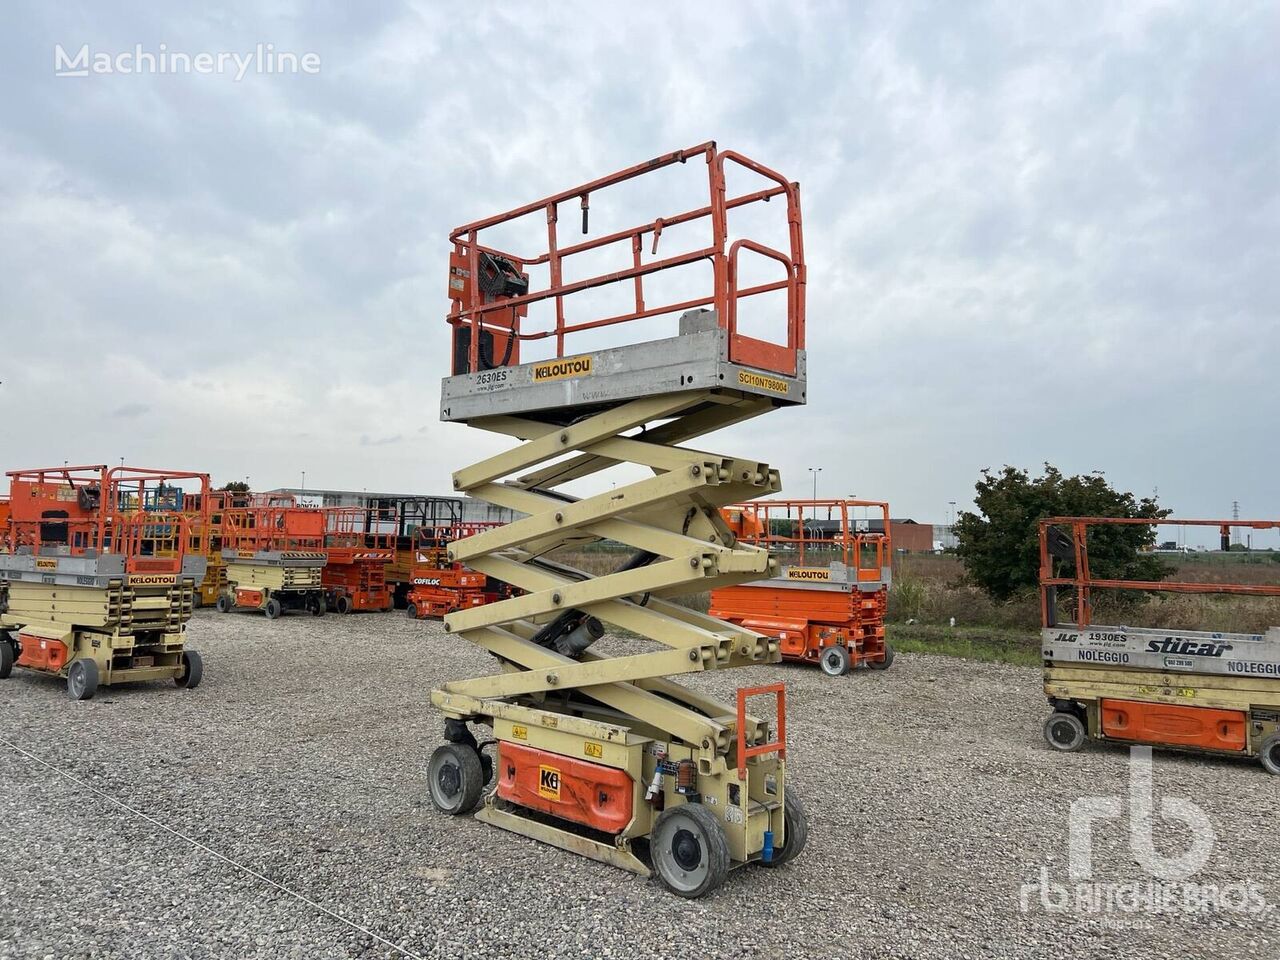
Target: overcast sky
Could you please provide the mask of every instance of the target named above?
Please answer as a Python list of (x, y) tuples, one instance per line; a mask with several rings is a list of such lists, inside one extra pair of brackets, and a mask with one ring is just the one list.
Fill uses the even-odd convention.
[[(7, 3), (0, 32), (0, 462), (4, 469), (80, 461), (209, 470), (218, 482), (249, 477), (254, 487), (317, 487), (448, 492), (450, 471), (501, 445), (475, 430), (438, 424), (439, 379), (447, 369), (447, 235), (451, 227), (708, 138), (766, 163), (802, 183), (807, 260), (810, 406), (777, 413), (700, 445), (777, 464), (789, 495), (810, 494), (809, 466), (821, 466), (820, 494), (888, 498), (895, 514), (941, 523), (952, 499), (967, 506), (980, 468), (1053, 462), (1068, 473), (1104, 470), (1110, 480), (1191, 516), (1279, 515), (1276, 364), (1280, 351), (1280, 5), (1247, 3), (629, 4), (243, 4), (236, 12), (176, 11), (174, 4)], [(111, 54), (168, 51), (249, 54), (259, 42), (320, 60), (316, 75), (126, 74), (55, 77), (54, 47)], [(677, 212), (659, 196), (644, 216)]]

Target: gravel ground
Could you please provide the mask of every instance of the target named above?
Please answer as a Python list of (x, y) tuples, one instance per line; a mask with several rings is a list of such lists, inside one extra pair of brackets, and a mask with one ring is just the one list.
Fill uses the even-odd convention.
[[(812, 821), (810, 845), (801, 860), (781, 870), (743, 869), (704, 901), (682, 902), (648, 881), (480, 824), (435, 814), (426, 798), (423, 770), (441, 729), (427, 702), (433, 684), (489, 671), (487, 656), (443, 635), (438, 625), (391, 614), (277, 620), (200, 611), (191, 627), (191, 644), (205, 656), (205, 682), (194, 692), (156, 684), (102, 690), (92, 702), (72, 703), (59, 684), (18, 670), (0, 689), (0, 957), (400, 957), (377, 936), (421, 957), (1153, 957), (1218, 956), (1273, 958), (1280, 954), (1280, 926), (1274, 914), (1048, 914), (1033, 892), (1028, 914), (1020, 910), (1020, 890), (1046, 867), (1052, 880), (1066, 881), (1067, 812), (1075, 797), (1127, 793), (1127, 752), (1095, 745), (1073, 755), (1052, 754), (1040, 739), (1045, 710), (1035, 670), (925, 656), (900, 656), (891, 671), (831, 679), (814, 670), (783, 665), (690, 680), (726, 696), (736, 685), (784, 679), (788, 685), (791, 783), (804, 794)], [(1280, 843), (1273, 828), (1277, 786), (1256, 764), (1156, 754), (1156, 796), (1190, 797), (1209, 814), (1218, 838), (1211, 860), (1194, 881), (1221, 885), (1253, 881), (1280, 904)], [(1149, 879), (1131, 856), (1123, 821), (1097, 828), (1095, 879), (1119, 882)], [(1188, 839), (1176, 824), (1157, 831), (1157, 846), (1175, 853)], [(160, 823), (205, 845), (199, 848), (164, 831)], [(86, 784), (152, 819), (120, 809)]]

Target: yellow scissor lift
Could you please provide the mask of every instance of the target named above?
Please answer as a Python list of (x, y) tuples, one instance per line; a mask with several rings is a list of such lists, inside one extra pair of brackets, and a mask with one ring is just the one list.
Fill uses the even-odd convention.
[[(513, 438), (521, 445), (456, 472), (455, 489), (528, 516), (450, 545), (449, 558), (524, 590), (522, 596), (447, 615), (444, 627), (496, 656), (501, 673), (447, 684), (431, 698), (445, 717), (445, 743), (432, 754), (428, 774), (432, 803), (449, 814), (469, 813), (484, 795), (479, 820), (648, 876), (651, 867), (637, 856), (636, 841), (647, 840), (653, 873), (679, 896), (698, 897), (719, 885), (732, 865), (785, 863), (800, 853), (808, 831), (803, 806), (786, 782), (785, 694), (781, 684), (739, 690), (736, 703), (726, 703), (672, 681), (668, 676), (780, 661), (777, 641), (673, 603), (671, 598), (778, 574), (766, 550), (737, 542), (719, 508), (780, 490), (778, 474), (765, 463), (683, 447), (696, 437), (804, 400), (803, 271), (797, 186), (747, 159), (703, 143), (454, 232), (451, 284), (455, 374), (442, 384), (442, 418)], [(712, 203), (664, 222), (712, 221), (711, 246), (643, 264), (637, 241), (662, 221), (558, 250), (554, 226), (558, 205), (569, 200), (586, 211), (590, 194), (637, 175), (705, 157)], [(790, 254), (741, 239), (726, 253), (725, 211), (777, 196), (785, 197)], [(564, 336), (600, 326), (681, 311), (677, 336), (565, 356)], [(641, 277), (656, 271), (710, 260), (716, 285), (712, 296), (659, 308), (644, 306)], [(635, 282), (634, 313), (576, 326), (564, 321), (563, 300), (576, 291), (620, 280)], [(546, 211), (550, 251), (524, 260), (483, 246), (477, 236), (487, 226)], [(786, 297), (787, 336), (781, 345), (738, 334), (734, 323), (739, 298), (775, 290)], [(634, 266), (588, 282), (560, 283), (563, 258), (621, 240), (633, 240)], [(624, 544), (634, 552), (612, 572), (594, 577), (568, 563), (562, 550), (604, 540)], [(738, 252), (745, 248), (783, 263), (786, 279), (746, 289), (735, 288)], [(725, 162), (732, 162), (767, 180), (764, 189), (725, 201)], [(550, 299), (556, 301), (556, 326), (550, 334), (519, 330), (529, 303)], [(519, 343), (554, 334), (557, 354), (543, 362), (519, 363)], [(607, 623), (638, 638), (616, 656), (591, 649)], [(652, 476), (608, 489), (597, 475), (622, 465), (642, 466)], [(747, 697), (772, 693), (777, 713), (768, 721), (746, 712)], [(552, 281), (546, 290), (529, 293), (527, 266), (548, 262)], [(492, 728), (497, 761), (484, 754), (468, 723)], [(559, 488), (583, 479), (605, 491), (578, 498)]]

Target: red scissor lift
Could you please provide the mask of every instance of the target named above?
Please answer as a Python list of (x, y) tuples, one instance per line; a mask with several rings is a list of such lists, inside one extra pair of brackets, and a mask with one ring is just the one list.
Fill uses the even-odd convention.
[(498, 522), (458, 522), (437, 527), (419, 527), (416, 536), (415, 559), (412, 571), (412, 587), (407, 596), (407, 615), (413, 619), (444, 616), (457, 610), (484, 605), (501, 597), (505, 586), (494, 581), (491, 588), (490, 578), (447, 558), (449, 543), (501, 526)]
[(712, 592), (710, 614), (778, 639), (784, 659), (818, 664), (829, 675), (840, 676), (861, 665), (883, 670), (893, 662), (892, 650), (885, 641), (884, 622), (891, 576), (891, 553), (889, 506), (881, 501), (844, 500), (762, 500), (728, 507), (723, 514), (741, 541), (766, 547), (779, 563), (778, 575), (767, 580), (719, 588)]
[(392, 592), (386, 576), (387, 565), (394, 559), (395, 534), (388, 532), (378, 532), (374, 527), (369, 509), (361, 507), (337, 507), (324, 509), (326, 520), (325, 550), (327, 558), (322, 577), (329, 610), (342, 614), (358, 611), (389, 611), (392, 606)]

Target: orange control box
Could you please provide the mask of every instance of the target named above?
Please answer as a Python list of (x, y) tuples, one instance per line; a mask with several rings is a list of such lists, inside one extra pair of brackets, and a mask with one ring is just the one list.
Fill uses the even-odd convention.
[(16, 660), (16, 665), (51, 672), (59, 672), (66, 663), (68, 656), (68, 648), (61, 641), (28, 635), (19, 634), (19, 643), (21, 647), (21, 656)]
[(572, 821), (612, 834), (620, 833), (632, 819), (633, 781), (625, 771), (503, 741), (499, 743), (497, 795), (501, 798), (524, 807)]
[(237, 588), (235, 592), (235, 602), (237, 606), (246, 607), (257, 607), (261, 605), (263, 600), (263, 594), (261, 590), (251, 589), (243, 589)]
[(1173, 705), (1161, 703), (1103, 699), (1101, 703), (1101, 728), (1106, 737), (1173, 746), (1183, 746), (1226, 751), (1244, 751), (1247, 740), (1246, 714), (1240, 711)]

